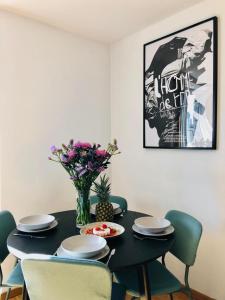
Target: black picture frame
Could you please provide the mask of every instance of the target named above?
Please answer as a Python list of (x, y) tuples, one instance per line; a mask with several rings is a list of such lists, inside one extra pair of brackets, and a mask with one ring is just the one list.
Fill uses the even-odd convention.
[(212, 17), (187, 27), (144, 44), (143, 49), (143, 148), (186, 149), (195, 149), (212, 150), (216, 149), (217, 125), (217, 62), (218, 24), (217, 17)]

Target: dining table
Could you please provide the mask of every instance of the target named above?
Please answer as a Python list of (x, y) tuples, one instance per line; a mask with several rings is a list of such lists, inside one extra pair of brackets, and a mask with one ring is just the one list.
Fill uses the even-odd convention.
[[(132, 227), (134, 223), (135, 219), (149, 215), (144, 213), (129, 210), (119, 215), (115, 216), (113, 222), (121, 225), (125, 228), (125, 232), (118, 236), (107, 239), (107, 243), (110, 249), (115, 249), (115, 253), (111, 258), (108, 265), (109, 268), (112, 273), (121, 270), (127, 270), (128, 273), (130, 268), (136, 267), (142, 270), (140, 279), (144, 284), (145, 294), (147, 300), (151, 299), (151, 288), (149, 280), (148, 267), (147, 268), (148, 263), (157, 259), (165, 255), (171, 248), (175, 239), (175, 235), (173, 234), (161, 237), (150, 237), (142, 240), (138, 238), (138, 234), (134, 233)], [(55, 255), (63, 240), (71, 236), (78, 235), (80, 234), (80, 228), (76, 227), (76, 210), (67, 210), (69, 211), (64, 211), (52, 213), (58, 223), (56, 227), (48, 231), (41, 232), (36, 234), (38, 236), (42, 236), (45, 238), (35, 238), (35, 234), (29, 237), (27, 233), (21, 233), (25, 236), (15, 235), (15, 233), (20, 233), (17, 229), (13, 230), (8, 237), (7, 244), (9, 252), (19, 259), (23, 259), (26, 258), (27, 254), (38, 254)], [(106, 263), (107, 257), (100, 260), (104, 263)], [(95, 217), (92, 215), (92, 221), (95, 222)]]

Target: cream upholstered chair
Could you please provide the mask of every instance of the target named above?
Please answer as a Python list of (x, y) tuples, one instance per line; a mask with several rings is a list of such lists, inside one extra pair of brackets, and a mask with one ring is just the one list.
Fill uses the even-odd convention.
[(59, 300), (63, 299), (68, 300), (121, 300), (125, 299), (126, 290), (121, 285), (112, 283), (112, 276), (106, 265), (98, 261), (84, 260), (78, 260), (66, 259), (52, 256), (45, 259), (27, 259), (22, 261), (22, 268), (30, 300)]

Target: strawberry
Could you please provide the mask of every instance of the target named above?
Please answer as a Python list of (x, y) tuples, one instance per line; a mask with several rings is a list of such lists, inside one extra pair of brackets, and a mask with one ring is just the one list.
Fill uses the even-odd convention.
[(100, 231), (102, 229), (100, 227), (96, 227), (95, 229), (96, 231)]
[(107, 228), (107, 225), (106, 224), (102, 224), (102, 228), (105, 229)]
[(114, 235), (116, 232), (116, 230), (112, 228), (110, 228), (110, 235)]

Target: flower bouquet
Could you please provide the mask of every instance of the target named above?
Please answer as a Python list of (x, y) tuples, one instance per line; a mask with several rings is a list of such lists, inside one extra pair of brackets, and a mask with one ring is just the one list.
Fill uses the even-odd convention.
[(48, 159), (62, 165), (64, 169), (68, 172), (73, 183), (78, 193), (77, 202), (77, 214), (76, 223), (78, 227), (85, 225), (90, 222), (90, 205), (89, 196), (92, 184), (96, 179), (100, 173), (107, 169), (110, 162), (112, 156), (120, 153), (118, 150), (116, 139), (112, 144), (109, 142), (107, 149), (101, 149), (101, 145), (97, 144), (92, 144), (85, 142), (75, 142), (71, 140), (68, 145), (62, 144), (61, 149), (54, 146), (51, 147), (52, 156)]

